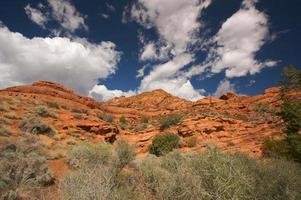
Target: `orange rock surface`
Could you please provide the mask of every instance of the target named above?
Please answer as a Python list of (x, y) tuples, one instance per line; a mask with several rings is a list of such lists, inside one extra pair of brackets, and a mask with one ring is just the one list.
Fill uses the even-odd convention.
[[(22, 131), (19, 127), (20, 122), (26, 118), (37, 106), (45, 106), (54, 117), (44, 117), (40, 119), (54, 128), (57, 133), (57, 138), (41, 137), (41, 139), (50, 144), (49, 151), (56, 152), (60, 150), (64, 152), (77, 143), (83, 141), (90, 141), (95, 143), (108, 142), (113, 143), (117, 140), (123, 139), (136, 146), (138, 156), (145, 155), (153, 137), (160, 132), (160, 123), (161, 119), (170, 115), (182, 114), (182, 121), (168, 128), (164, 131), (176, 133), (181, 137), (181, 151), (200, 151), (214, 145), (226, 151), (232, 152), (239, 151), (257, 157), (263, 156), (263, 145), (265, 140), (270, 137), (278, 137), (282, 133), (283, 125), (281, 120), (275, 113), (279, 108), (280, 103), (279, 88), (269, 88), (263, 94), (255, 96), (240, 96), (232, 92), (224, 95), (220, 98), (208, 97), (195, 102), (188, 101), (174, 96), (162, 90), (156, 90), (140, 94), (136, 96), (116, 98), (106, 102), (98, 102), (88, 97), (81, 96), (59, 84), (43, 81), (39, 81), (27, 86), (19, 86), (0, 90), (0, 104), (7, 108), (1, 109), (0, 120), (7, 123), (13, 137), (22, 136)], [(99, 113), (113, 116), (115, 122), (105, 122)], [(188, 148), (187, 141), (192, 138), (196, 140), (196, 145)], [(127, 125), (122, 124), (118, 121), (121, 116), (125, 117)], [(296, 91), (293, 96), (300, 98), (300, 91)], [(148, 118), (148, 123), (142, 123), (142, 118)], [(51, 164), (55, 170), (56, 168), (54, 160)]]

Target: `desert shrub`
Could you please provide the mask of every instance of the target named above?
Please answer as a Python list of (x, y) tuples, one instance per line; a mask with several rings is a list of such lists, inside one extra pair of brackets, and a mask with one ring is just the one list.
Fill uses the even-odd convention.
[(142, 116), (141, 121), (141, 123), (145, 124), (149, 123), (149, 118), (146, 116)]
[(78, 168), (84, 165), (88, 165), (91, 166), (95, 165), (106, 164), (110, 162), (113, 153), (112, 148), (112, 146), (108, 144), (93, 144), (85, 142), (74, 146), (70, 152), (68, 153), (67, 158), (68, 163), (75, 168)]
[(128, 127), (126, 119), (124, 116), (121, 116), (119, 119), (120, 125), (123, 129), (127, 129)]
[(48, 117), (52, 116), (48, 111), (47, 107), (43, 106), (38, 106), (34, 108), (34, 113), (38, 115), (39, 116), (44, 117)]
[(193, 136), (193, 137), (188, 138), (187, 142), (187, 146), (191, 148), (191, 147), (195, 147), (197, 143), (197, 138)]
[(83, 109), (73, 108), (71, 111), (75, 113), (79, 113), (82, 114), (80, 113), (88, 114), (88, 110)]
[(60, 105), (56, 102), (52, 101), (47, 101), (46, 103), (48, 107), (58, 109), (60, 109)]
[(152, 141), (152, 143), (149, 147), (149, 151), (150, 153), (158, 156), (163, 155), (171, 151), (179, 146), (179, 136), (175, 134), (169, 133), (162, 133), (164, 134), (159, 134), (154, 137)]
[(292, 158), (290, 151), (290, 148), (288, 143), (287, 140), (266, 140), (264, 144), (264, 152), (266, 156), (271, 157), (277, 157), (282, 156), (288, 158)]
[(267, 103), (258, 102), (253, 104), (253, 108), (256, 112), (263, 113), (275, 113), (275, 110), (268, 105)]
[(136, 125), (133, 129), (135, 132), (138, 132), (143, 130), (147, 128), (148, 126), (148, 124), (144, 123)]
[(45, 134), (51, 136), (55, 135), (56, 132), (55, 129), (41, 121), (39, 118), (33, 115), (29, 115), (31, 116), (27, 116), (21, 121), (19, 126), (21, 130), (27, 133), (38, 134)]
[(160, 129), (162, 129), (162, 130), (170, 127), (171, 126), (176, 124), (180, 122), (182, 118), (182, 115), (173, 115), (166, 117), (162, 119), (161, 118), (160, 125)]
[(114, 121), (114, 117), (112, 115), (100, 112), (98, 114), (97, 112), (97, 117), (100, 119), (110, 123), (113, 123)]
[(9, 109), (7, 104), (2, 101), (0, 101), (0, 111), (5, 112), (9, 110), (7, 109)]
[(76, 114), (72, 116), (74, 117), (73, 118), (78, 120), (82, 119), (82, 115), (80, 114)]
[(38, 142), (38, 138), (32, 136), (26, 135), (25, 139), (21, 139), (14, 142), (1, 147), (0, 156), (0, 199), (9, 199), (13, 197), (19, 198), (17, 199), (22, 199), (20, 196), (31, 192), (41, 187), (50, 185), (54, 183), (52, 175), (49, 171), (47, 166), (46, 159), (43, 155), (42, 145)]
[(128, 164), (135, 159), (135, 150), (134, 146), (130, 145), (126, 142), (123, 140), (119, 141), (118, 140), (115, 150), (117, 157), (117, 164), (118, 168), (122, 168), (126, 166)]
[(116, 174), (112, 173), (108, 167), (98, 167), (96, 168), (87, 168), (81, 169), (71, 174), (69, 174), (63, 178), (59, 185), (60, 189), (60, 193), (63, 200), (105, 200), (112, 199), (112, 189), (114, 185), (113, 179)]
[(123, 116), (121, 116), (119, 120), (120, 123), (123, 124), (127, 124), (126, 118)]
[(244, 200), (251, 199), (261, 199), (265, 200), (278, 199), (299, 199), (301, 194), (300, 186), (301, 182), (296, 180), (301, 177), (301, 168), (297, 164), (283, 160), (271, 160), (259, 163), (241, 154), (231, 154), (223, 153), (214, 149), (203, 153), (189, 154), (171, 153), (161, 157), (148, 157), (144, 160), (139, 168), (146, 186), (148, 190), (153, 191), (154, 199), (171, 199), (175, 200), (190, 199), (217, 199), (221, 200), (236, 199)]
[(12, 134), (11, 131), (10, 131), (6, 128), (0, 126), (0, 136), (10, 136)]

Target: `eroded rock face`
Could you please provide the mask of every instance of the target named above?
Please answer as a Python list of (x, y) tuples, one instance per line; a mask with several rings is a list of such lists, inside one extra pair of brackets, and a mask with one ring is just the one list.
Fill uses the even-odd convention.
[[(60, 138), (57, 142), (46, 136), (41, 138), (54, 143), (73, 145), (82, 141), (88, 141), (96, 143), (107, 142), (113, 143), (117, 140), (123, 139), (130, 143), (135, 145), (139, 155), (144, 155), (148, 150), (154, 136), (162, 132), (170, 132), (180, 135), (182, 144), (180, 151), (201, 151), (207, 148), (208, 144), (214, 144), (223, 150), (232, 152), (239, 151), (255, 156), (261, 156), (263, 151), (263, 144), (266, 139), (273, 136), (277, 133), (281, 133), (283, 126), (281, 119), (275, 114), (281, 103), (279, 96), (280, 88), (269, 88), (263, 94), (255, 96), (240, 96), (231, 92), (227, 93), (220, 98), (209, 97), (192, 102), (173, 96), (162, 90), (156, 90), (129, 97), (121, 97), (105, 102), (98, 102), (88, 97), (81, 96), (59, 84), (45, 81), (39, 81), (27, 86), (11, 87), (0, 91), (0, 102), (7, 102), (8, 111), (0, 112), (0, 123), (8, 123), (15, 136), (22, 135), (18, 125), (20, 121), (32, 113), (37, 106), (46, 106), (48, 110), (54, 116), (40, 119), (45, 123), (51, 125), (56, 131)], [(183, 119), (178, 123), (164, 130), (160, 130), (160, 120), (170, 115), (182, 115)], [(114, 120), (110, 123), (99, 117), (99, 113), (104, 113), (111, 116)], [(196, 139), (196, 146), (188, 147), (185, 142), (192, 138)], [(301, 91), (294, 91), (290, 96), (301, 99)], [(48, 107), (47, 101), (59, 105), (58, 108)], [(126, 124), (122, 124), (119, 120), (122, 115), (126, 120)]]

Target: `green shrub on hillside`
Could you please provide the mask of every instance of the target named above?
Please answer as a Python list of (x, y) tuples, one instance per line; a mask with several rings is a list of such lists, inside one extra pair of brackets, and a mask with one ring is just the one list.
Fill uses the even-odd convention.
[(180, 140), (178, 135), (170, 133), (162, 133), (164, 134), (159, 134), (154, 137), (152, 141), (152, 143), (149, 147), (149, 152), (152, 154), (159, 156), (164, 155), (171, 151), (179, 146), (179, 140)]
[(182, 118), (182, 115), (170, 115), (172, 116), (168, 116), (164, 118), (160, 121), (160, 129), (163, 130), (170, 127), (171, 126), (176, 124), (180, 122)]

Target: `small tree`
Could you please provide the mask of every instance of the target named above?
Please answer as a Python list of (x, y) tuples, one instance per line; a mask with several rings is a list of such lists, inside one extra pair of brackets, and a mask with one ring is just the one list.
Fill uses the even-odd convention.
[(296, 160), (301, 161), (301, 136), (299, 132), (301, 128), (301, 101), (298, 99), (291, 99), (287, 94), (292, 90), (301, 90), (301, 70), (296, 69), (294, 66), (290, 65), (284, 69), (282, 75), (284, 79), (281, 83), (281, 96), (283, 103), (279, 114), (282, 118), (286, 125), (285, 133), (287, 137), (287, 141), (292, 155)]

